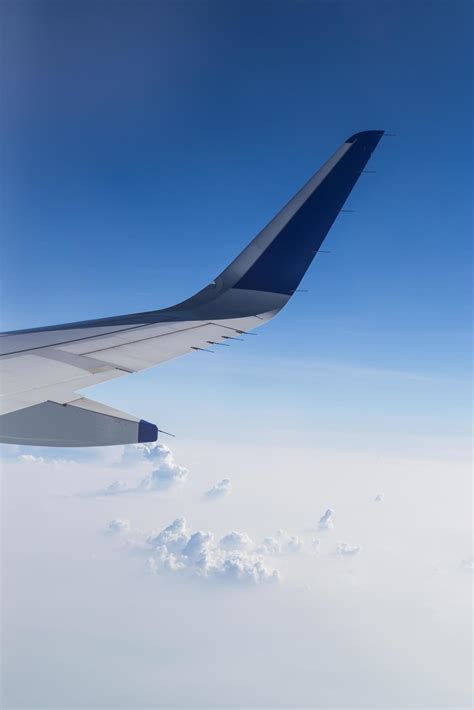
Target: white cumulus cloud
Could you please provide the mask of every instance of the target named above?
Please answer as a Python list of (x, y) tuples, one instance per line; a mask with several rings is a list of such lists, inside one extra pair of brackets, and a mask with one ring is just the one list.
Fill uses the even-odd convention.
[(176, 464), (171, 456), (161, 462), (158, 467), (151, 472), (150, 475), (143, 479), (137, 488), (142, 491), (164, 491), (179, 485), (185, 483), (188, 477), (188, 470), (185, 468)]
[(153, 466), (152, 470), (136, 485), (128, 485), (121, 481), (117, 480), (96, 494), (101, 495), (119, 495), (135, 493), (144, 493), (169, 490), (185, 483), (189, 474), (188, 470), (175, 462), (172, 451), (161, 442), (148, 445), (139, 445), (132, 448), (127, 446), (124, 451), (125, 460), (129, 463), (134, 460), (147, 463), (149, 467)]
[(233, 531), (224, 536), (217, 542), (212, 532), (199, 530), (191, 533), (184, 518), (177, 518), (169, 525), (157, 533), (151, 533), (140, 540), (132, 533), (130, 549), (146, 553), (148, 570), (153, 574), (171, 573), (176, 574), (183, 574), (202, 579), (227, 581), (233, 583), (250, 583), (255, 584), (278, 581), (280, 576), (277, 570), (268, 565), (262, 552), (258, 550), (248, 534)]
[(187, 530), (185, 518), (178, 518), (156, 535), (152, 535), (148, 537), (148, 542), (156, 549), (163, 547), (172, 552), (181, 552), (188, 542), (190, 535), (188, 530)]
[(63, 465), (67, 465), (76, 463), (73, 459), (68, 459), (58, 458), (46, 456), (38, 456), (33, 454), (27, 453), (29, 454), (21, 454), (18, 456), (18, 460), (25, 463), (42, 465), (47, 464), (57, 467)]
[(113, 519), (109, 524), (107, 530), (111, 533), (119, 533), (128, 532), (130, 529), (130, 521), (123, 519)]
[(104, 495), (117, 495), (128, 492), (130, 489), (124, 481), (116, 480), (100, 492)]
[(212, 533), (203, 531), (197, 531), (190, 536), (182, 552), (183, 556), (185, 557), (193, 564), (197, 567), (205, 570), (212, 562), (214, 555), (214, 537)]
[(214, 570), (214, 575), (228, 581), (247, 582), (258, 584), (265, 582), (278, 582), (281, 577), (277, 569), (269, 569), (265, 564), (262, 558), (242, 555), (236, 555), (224, 559), (221, 564), (217, 565)]
[(291, 552), (299, 552), (303, 547), (304, 543), (302, 539), (295, 535), (291, 535), (287, 543), (288, 550)]
[(381, 493), (375, 496), (377, 497), (374, 498), (374, 502), (379, 503), (384, 503), (384, 495), (385, 494)]
[(338, 555), (347, 557), (351, 557), (356, 555), (360, 553), (362, 547), (352, 545), (346, 542), (342, 542), (337, 545), (337, 549), (336, 551)]
[(302, 539), (295, 535), (290, 535), (286, 530), (279, 529), (274, 536), (264, 538), (257, 549), (261, 554), (269, 556), (278, 556), (290, 553), (296, 553), (303, 549), (304, 543)]
[(221, 538), (219, 545), (222, 549), (229, 550), (249, 550), (254, 548), (255, 546), (253, 542), (247, 533), (242, 533), (233, 531)]
[(263, 539), (258, 549), (261, 554), (271, 556), (276, 556), (282, 554), (282, 545), (280, 540), (275, 537), (270, 536)]
[(334, 511), (329, 507), (319, 521), (319, 529), (324, 530), (332, 529), (334, 526)]
[(224, 497), (230, 493), (231, 487), (231, 482), (229, 478), (224, 478), (213, 486), (212, 488), (205, 492), (205, 496), (211, 499), (215, 499)]
[(159, 463), (168, 459), (172, 454), (171, 450), (165, 445), (161, 443), (156, 442), (149, 444), (144, 444), (140, 445), (142, 454), (144, 458), (154, 464)]

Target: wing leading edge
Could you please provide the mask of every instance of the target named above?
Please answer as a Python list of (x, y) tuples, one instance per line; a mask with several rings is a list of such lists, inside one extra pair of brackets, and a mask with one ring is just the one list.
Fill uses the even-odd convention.
[(156, 440), (156, 427), (129, 416), (84, 399), (77, 390), (158, 364), (166, 360), (200, 349), (206, 349), (261, 325), (276, 315), (292, 296), (324, 240), (382, 136), (384, 131), (364, 131), (350, 137), (224, 271), (209, 285), (189, 299), (165, 309), (5, 333), (0, 338), (1, 387), (0, 442), (61, 446), (93, 446)]

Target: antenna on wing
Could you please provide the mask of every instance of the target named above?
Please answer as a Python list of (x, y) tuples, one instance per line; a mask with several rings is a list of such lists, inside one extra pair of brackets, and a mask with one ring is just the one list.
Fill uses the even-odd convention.
[(158, 429), (158, 431), (159, 433), (167, 435), (172, 437), (175, 438), (175, 435), (173, 434), (160, 429)]

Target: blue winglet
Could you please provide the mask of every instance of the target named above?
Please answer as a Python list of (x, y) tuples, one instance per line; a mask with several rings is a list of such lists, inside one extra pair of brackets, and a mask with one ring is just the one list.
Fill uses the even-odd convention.
[(144, 420), (140, 420), (138, 428), (138, 443), (142, 443), (155, 442), (158, 437), (158, 430), (157, 426)]
[(373, 130), (369, 131), (364, 131), (354, 134), (345, 141), (347, 143), (354, 143), (357, 139), (362, 138), (366, 139), (377, 134), (379, 134), (380, 139), (384, 135), (385, 131), (381, 130)]
[(350, 146), (291, 218), (283, 227), (277, 236), (235, 285), (234, 288), (271, 292), (290, 295), (294, 292), (323, 242), (384, 132), (379, 130), (359, 132), (346, 140), (345, 144)]
[[(34, 333), (57, 331), (57, 342), (69, 341), (63, 331), (95, 327), (111, 329), (124, 326), (142, 326), (148, 324), (173, 321), (246, 317), (266, 313), (276, 314), (292, 296), (318, 251), (384, 133), (382, 130), (366, 130), (351, 135), (322, 167), (211, 284), (184, 301), (167, 308), (162, 309), (11, 332), (1, 334), (19, 336), (19, 341), (6, 352), (15, 353), (29, 349), (29, 337)], [(139, 441), (154, 441), (158, 438), (155, 425), (142, 421), (139, 427)], [(48, 346), (56, 342), (54, 335), (47, 340)], [(23, 335), (27, 336), (26, 344), (20, 343)]]

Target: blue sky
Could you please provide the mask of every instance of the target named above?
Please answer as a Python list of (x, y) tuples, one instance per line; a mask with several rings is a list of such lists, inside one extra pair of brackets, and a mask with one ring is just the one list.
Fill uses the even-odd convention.
[[(304, 278), (302, 289), (277, 318), (248, 338), (212, 355), (199, 353), (87, 390), (87, 396), (154, 422), (177, 435), (163, 461), (159, 449), (48, 450), (4, 447), (2, 466), (2, 598), (5, 707), (251, 707), (455, 708), (471, 707), (472, 482), (470, 465), (471, 127), (471, 11), (469, 2), (116, 2), (5, 0), (0, 11), (3, 23), (1, 297), (3, 331), (159, 308), (184, 299), (215, 277), (350, 134), (369, 128), (397, 133), (382, 140), (347, 204), (356, 212), (341, 214), (324, 244), (331, 254), (319, 256)], [(146, 554), (159, 567), (161, 551), (150, 547), (149, 538), (184, 516), (190, 530), (214, 533), (204, 581), (181, 554), (157, 575), (146, 573)], [(233, 531), (248, 535), (256, 545), (240, 551), (242, 565), (263, 575), (261, 585), (217, 584), (211, 571), (225, 559), (218, 540)], [(300, 540), (301, 550), (260, 558), (259, 542), (268, 536)], [(153, 457), (170, 490), (141, 486), (153, 479)], [(209, 501), (204, 493), (228, 477), (229, 494)], [(335, 529), (321, 530), (317, 523), (328, 508), (335, 509)], [(125, 492), (101, 495), (117, 479), (124, 481)], [(279, 570), (279, 584), (265, 584), (266, 568)], [(110, 520), (125, 520), (123, 533), (110, 534)], [(341, 543), (357, 551), (354, 555), (337, 552)]]
[[(466, 379), (469, 373), (470, 279), (470, 81), (468, 4), (439, 2), (161, 3), (35, 3), (6, 3), (4, 11), (7, 23), (3, 129), (5, 170), (3, 244), (3, 309), (4, 330), (152, 309), (181, 300), (211, 280), (231, 260), (347, 136), (361, 129), (381, 128), (399, 135), (382, 140), (369, 166), (378, 172), (363, 176), (348, 202), (355, 213), (341, 215), (324, 245), (333, 252), (314, 263), (302, 284), (310, 293), (298, 295), (280, 317), (244, 348), (250, 358), (268, 358), (267, 369), (279, 368), (272, 358), (314, 360), (376, 370), (404, 371), (436, 379), (429, 394), (421, 392), (416, 408), (419, 421), (439, 413), (438, 429), (462, 429), (467, 420)], [(215, 366), (186, 360), (168, 366), (175, 393), (183, 376), (187, 393), (196, 377), (236, 398), (241, 385), (215, 377)], [(144, 374), (141, 379), (104, 386), (115, 402), (125, 406), (137, 387), (163, 382), (158, 375)], [(335, 396), (342, 409), (358, 409), (360, 391), (347, 395), (328, 391), (324, 398), (326, 408)], [(235, 348), (225, 361), (244, 372), (245, 362)], [(404, 412), (412, 406), (397, 395), (387, 406)], [(165, 414), (147, 405), (155, 419)], [(367, 402), (373, 398), (375, 388), (368, 386)]]

